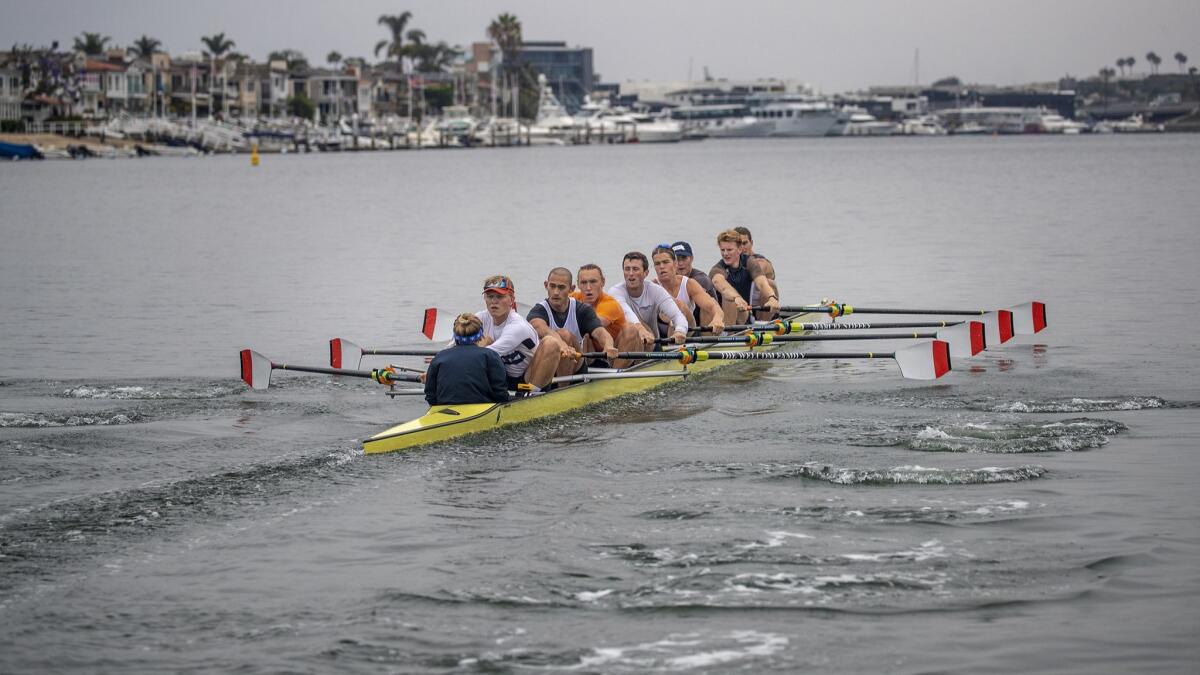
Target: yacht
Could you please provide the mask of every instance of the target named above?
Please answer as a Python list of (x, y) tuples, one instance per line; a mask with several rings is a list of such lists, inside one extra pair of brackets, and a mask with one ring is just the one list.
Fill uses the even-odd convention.
[(1112, 121), (1104, 121), (1097, 123), (1093, 130), (1095, 133), (1145, 133), (1162, 132), (1166, 129), (1163, 124), (1146, 123), (1141, 114), (1135, 114), (1130, 117), (1122, 120)]
[(528, 127), (527, 142), (531, 145), (564, 145), (569, 142), (576, 143), (580, 132), (583, 131), (552, 92), (544, 75), (539, 74), (538, 79), (540, 93), (538, 107), (535, 121)]
[(452, 141), (457, 145), (469, 146), (475, 142), (474, 134), (479, 124), (478, 120), (471, 116), (467, 107), (460, 105), (454, 105), (443, 108), (443, 116), (437, 123), (436, 129), (441, 137), (447, 141)]
[(683, 141), (684, 133), (683, 126), (678, 122), (665, 117), (654, 116), (644, 113), (633, 113), (628, 115), (628, 119), (632, 122), (632, 136), (628, 142), (654, 143), (675, 142)]
[(922, 116), (907, 118), (901, 122), (898, 131), (901, 135), (920, 136), (933, 136), (946, 135), (947, 131), (938, 118), (934, 115), (924, 115)]
[(828, 135), (835, 136), (889, 136), (895, 133), (897, 129), (896, 123), (878, 120), (865, 109), (857, 106), (842, 106), (841, 115), (838, 122)]
[(826, 136), (839, 122), (842, 116), (839, 110), (827, 100), (808, 96), (785, 95), (768, 98), (751, 99), (750, 113), (757, 118), (771, 123), (772, 127), (768, 135), (775, 137), (814, 137)]
[(737, 104), (712, 104), (708, 105), (688, 105), (675, 108), (670, 111), (670, 117), (682, 125), (686, 136), (714, 138), (759, 137), (768, 136), (774, 127), (772, 123), (749, 114), (746, 106)]

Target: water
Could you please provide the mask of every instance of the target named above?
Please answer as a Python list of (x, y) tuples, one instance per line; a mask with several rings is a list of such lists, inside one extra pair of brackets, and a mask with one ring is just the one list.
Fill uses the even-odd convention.
[[(867, 139), (269, 157), (255, 170), (245, 157), (0, 165), (0, 345), (0, 671), (485, 672), (1195, 672), (1200, 628), (1196, 357), (1197, 137)], [(1049, 304), (1050, 330), (961, 362), (938, 384), (903, 381), (890, 363), (823, 362), (752, 364), (569, 417), (405, 454), (362, 457), (360, 439), (423, 410), (417, 399), (387, 400), (373, 384), (277, 373), (271, 391), (250, 393), (237, 379), (236, 350), (249, 345), (282, 362), (323, 364), (333, 335), (373, 346), (414, 345), (420, 308), (475, 309), (483, 276), (510, 273), (524, 302), (535, 302), (546, 269), (597, 261), (614, 277), (623, 252), (688, 238), (705, 266), (715, 261), (715, 232), (744, 223), (776, 266), (785, 303), (828, 296), (861, 305), (1002, 307), (1038, 298)]]

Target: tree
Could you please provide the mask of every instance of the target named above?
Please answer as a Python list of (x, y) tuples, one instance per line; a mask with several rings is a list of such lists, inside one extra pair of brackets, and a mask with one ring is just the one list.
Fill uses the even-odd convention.
[(112, 39), (108, 36), (103, 36), (99, 33), (83, 32), (80, 36), (75, 38), (74, 43), (74, 49), (88, 56), (97, 55), (103, 53), (107, 45)]
[(1125, 58), (1126, 65), (1129, 69), (1129, 74), (1132, 75), (1134, 66), (1135, 66), (1136, 60), (1133, 56), (1129, 56)]
[(154, 53), (159, 52), (162, 45), (161, 41), (143, 34), (141, 37), (135, 40), (131, 48), (140, 58), (150, 59)]
[(1188, 58), (1184, 53), (1180, 52), (1176, 52), (1174, 55), (1174, 59), (1178, 62), (1179, 68), (1181, 75), (1184, 71), (1184, 67), (1187, 62)]
[(326, 62), (335, 68), (337, 67), (337, 65), (343, 61), (343, 57), (340, 53), (335, 50), (328, 53), (326, 57)]
[(386, 59), (391, 58), (395, 60), (399, 67), (402, 75), (405, 71), (403, 62), (404, 52), (404, 33), (407, 26), (412, 17), (412, 13), (407, 10), (397, 15), (381, 15), (377, 21), (377, 25), (386, 26), (390, 34), (390, 39), (381, 40), (376, 44), (374, 53), (378, 57), (382, 49)]
[(1161, 59), (1155, 52), (1151, 51), (1146, 54), (1145, 58), (1149, 64), (1150, 62), (1152, 73), (1157, 74), (1158, 70), (1158, 66), (1161, 62)]
[[(493, 80), (492, 87), (500, 87), (501, 92), (507, 92), (510, 88), (509, 83), (516, 74), (517, 68), (517, 60), (523, 40), (521, 23), (517, 17), (507, 13), (502, 13), (488, 25), (487, 33), (501, 53), (500, 82)], [(520, 98), (520, 78), (518, 78), (518, 106)]]
[(1117, 59), (1116, 65), (1120, 70), (1121, 75), (1124, 76), (1124, 70), (1126, 65), (1126, 61), (1124, 57)]
[(305, 94), (300, 93), (287, 100), (287, 110), (289, 115), (306, 119), (311, 121), (314, 117), (316, 108), (312, 100), (308, 98)]
[(305, 69), (308, 65), (308, 61), (306, 57), (302, 52), (291, 48), (269, 52), (268, 61), (285, 61), (289, 70)]
[[(1106, 112), (1107, 112), (1108, 96), (1108, 85), (1109, 79), (1115, 75), (1115, 71), (1109, 67), (1102, 67), (1099, 72), (1100, 77), (1103, 80), (1104, 102)], [(1124, 58), (1119, 61), (1124, 61)]]
[[(212, 100), (212, 87), (216, 72), (216, 64), (226, 52), (230, 51), (235, 45), (234, 41), (225, 37), (224, 32), (201, 38), (208, 50), (210, 55), (210, 79), (209, 83), (210, 101)], [(223, 111), (227, 114), (227, 100), (226, 94), (227, 80), (224, 70), (224, 65), (222, 61), (222, 79), (221, 98)], [(210, 103), (209, 109), (211, 118), (213, 107)]]

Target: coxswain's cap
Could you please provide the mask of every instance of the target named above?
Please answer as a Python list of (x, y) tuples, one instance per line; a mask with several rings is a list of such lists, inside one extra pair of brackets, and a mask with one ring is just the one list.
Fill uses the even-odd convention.
[(675, 252), (676, 256), (693, 257), (693, 252), (689, 243), (685, 241), (676, 241), (670, 248)]

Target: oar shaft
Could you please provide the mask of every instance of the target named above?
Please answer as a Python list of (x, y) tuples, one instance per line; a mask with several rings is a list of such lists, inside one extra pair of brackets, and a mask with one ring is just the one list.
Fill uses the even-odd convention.
[[(981, 316), (986, 314), (991, 310), (951, 310), (929, 309), (879, 308), (871, 308), (848, 305), (836, 305), (832, 306), (788, 306), (779, 308), (778, 312), (791, 314), (802, 313), (824, 313), (838, 315), (863, 314), (891, 314), (914, 315), (944, 315)], [(766, 307), (754, 307), (755, 310), (764, 310)]]
[[(767, 334), (763, 336), (769, 338), (766, 343), (822, 341), (853, 340), (917, 339), (938, 337), (936, 332), (912, 332), (908, 333), (894, 333), (890, 334), (880, 333), (845, 335), (837, 334), (809, 335), (801, 335), (797, 336), (789, 335), (778, 336)], [(752, 346), (759, 346), (759, 344), (751, 344), (749, 336), (705, 336), (689, 338), (689, 343), (702, 344), (746, 344)], [(656, 344), (667, 344), (673, 341), (669, 339), (655, 340)]]
[[(826, 322), (822, 323), (800, 322), (784, 322), (790, 332), (811, 331), (856, 330), (885, 329), (928, 328), (943, 328), (960, 325), (963, 321), (927, 321), (923, 322), (887, 322), (883, 323), (863, 322)], [(724, 327), (726, 331), (743, 331), (747, 330), (769, 332), (776, 332), (779, 324), (773, 323), (757, 323), (753, 324), (732, 325)], [(708, 327), (699, 327), (688, 330), (690, 334), (712, 332)]]
[[(369, 371), (331, 368), (312, 366), (281, 364), (272, 363), (271, 368), (279, 370), (286, 370), (312, 373), (373, 379), (377, 378), (376, 371)], [(419, 382), (419, 374), (393, 372), (388, 371), (386, 379), (393, 381), (402, 381)]]
[(435, 356), (443, 350), (437, 349), (384, 349), (362, 348), (362, 355), (397, 356)]
[[(679, 360), (683, 361), (696, 360), (793, 360), (816, 359), (853, 359), (894, 358), (894, 352), (806, 353), (801, 352), (761, 351), (701, 351), (687, 349), (673, 352), (619, 352), (616, 358), (636, 360)], [(601, 358), (605, 356), (603, 352), (581, 354), (586, 358)]]

